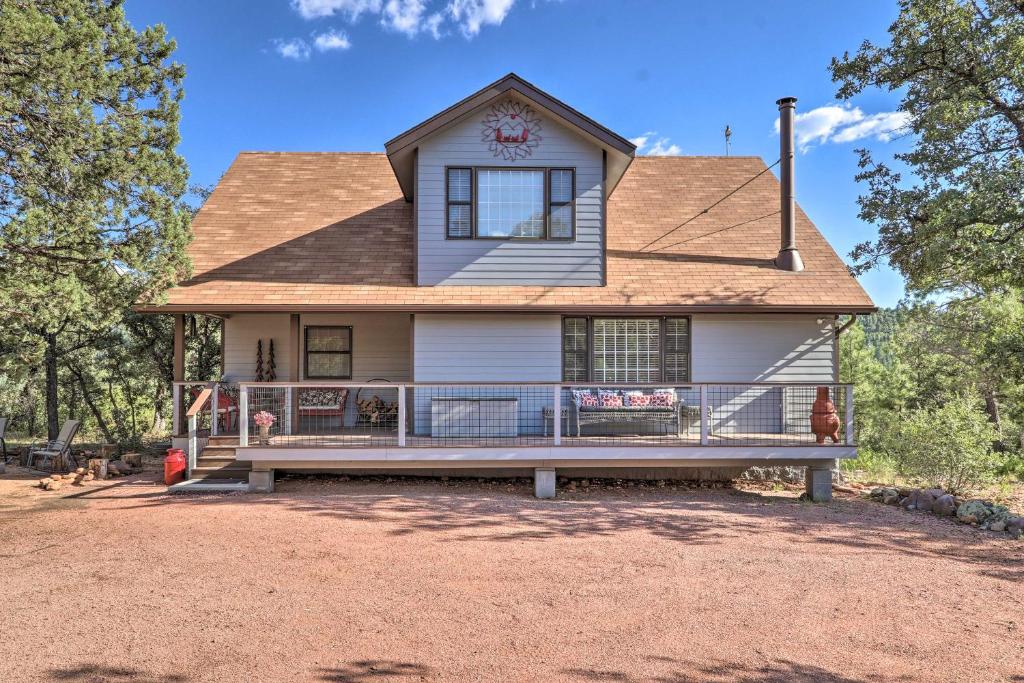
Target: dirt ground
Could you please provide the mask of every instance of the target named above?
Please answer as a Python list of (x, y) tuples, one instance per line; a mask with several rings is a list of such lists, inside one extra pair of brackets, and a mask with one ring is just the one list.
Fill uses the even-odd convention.
[(147, 474), (48, 493), (30, 487), (32, 481), (8, 474), (0, 480), (0, 681), (520, 681), (1024, 681), (1024, 544), (945, 520), (847, 497), (824, 506), (797, 502), (792, 492), (627, 487), (564, 492), (554, 501), (535, 500), (529, 485), (397, 480), (284, 480), (271, 495), (168, 496)]

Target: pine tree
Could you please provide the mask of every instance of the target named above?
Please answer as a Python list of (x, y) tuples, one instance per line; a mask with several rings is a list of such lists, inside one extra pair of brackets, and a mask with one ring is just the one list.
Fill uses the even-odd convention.
[(45, 361), (47, 426), (51, 439), (58, 431), (58, 368), (65, 358), (79, 350), (98, 347), (134, 301), (144, 298), (155, 301), (170, 284), (187, 275), (188, 212), (181, 201), (188, 181), (185, 162), (176, 152), (184, 67), (169, 60), (175, 48), (160, 25), (137, 31), (127, 22), (120, 0), (38, 0), (1, 2), (0, 21), (0, 310), (5, 321), (0, 342), (5, 367), (28, 368)]

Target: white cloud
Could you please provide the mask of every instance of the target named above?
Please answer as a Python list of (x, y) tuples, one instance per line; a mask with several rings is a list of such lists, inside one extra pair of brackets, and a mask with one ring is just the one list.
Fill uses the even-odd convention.
[[(796, 144), (803, 153), (815, 144), (836, 143), (843, 143), (871, 137), (886, 142), (906, 128), (909, 123), (909, 116), (903, 112), (884, 112), (867, 115), (858, 107), (847, 104), (842, 105), (834, 104), (820, 107), (796, 115), (794, 133)], [(776, 134), (780, 128), (780, 121), (776, 118), (775, 125)]]
[[(424, 17), (426, 6), (423, 0), (388, 0), (383, 8), (381, 22), (385, 27), (412, 37), (416, 35), (422, 30), (430, 30), (426, 25)], [(434, 26), (434, 30), (438, 29), (439, 22)]]
[(284, 58), (300, 61), (304, 61), (308, 59), (311, 51), (308, 43), (304, 40), (300, 38), (294, 38), (289, 40), (275, 39), (274, 42), (275, 50)]
[[(670, 156), (677, 156), (682, 154), (682, 150), (680, 146), (670, 143), (670, 139), (666, 137), (656, 138), (658, 132), (650, 131), (629, 140), (637, 147), (637, 153), (643, 155)], [(648, 145), (653, 138), (653, 144)]]
[(516, 0), (449, 0), (447, 10), (454, 21), (458, 24), (464, 36), (469, 37), (477, 35), (483, 25), (500, 25), (511, 10)]
[(343, 50), (347, 50), (352, 46), (348, 36), (343, 32), (331, 29), (324, 33), (314, 35), (314, 45), (318, 51)]
[(874, 137), (883, 142), (889, 142), (895, 135), (903, 133), (908, 129), (910, 122), (909, 113), (896, 111), (898, 112), (884, 112), (871, 115), (856, 123), (841, 130), (830, 139), (838, 143), (849, 142), (869, 137)]
[(292, 7), (305, 19), (312, 19), (332, 16), (336, 14), (345, 15), (351, 21), (356, 21), (360, 15), (367, 12), (375, 14), (381, 12), (382, 0), (291, 0)]
[(351, 23), (357, 22), (363, 14), (378, 16), (381, 26), (412, 38), (422, 33), (439, 39), (448, 33), (444, 30), (446, 24), (457, 27), (466, 39), (476, 37), (484, 26), (500, 26), (518, 0), (291, 0), (291, 6), (299, 15), (308, 20), (339, 16)]

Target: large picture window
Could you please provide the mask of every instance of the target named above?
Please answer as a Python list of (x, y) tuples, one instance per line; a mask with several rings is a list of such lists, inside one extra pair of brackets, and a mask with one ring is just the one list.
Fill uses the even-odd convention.
[(305, 375), (307, 379), (352, 379), (352, 326), (306, 326), (305, 331)]
[(563, 380), (571, 382), (618, 383), (684, 383), (690, 381), (690, 318), (605, 318), (565, 317), (563, 321)]
[(575, 236), (575, 170), (570, 168), (538, 169), (450, 167), (446, 169), (446, 197), (445, 214), (446, 236), (450, 239), (531, 239), (572, 240)]

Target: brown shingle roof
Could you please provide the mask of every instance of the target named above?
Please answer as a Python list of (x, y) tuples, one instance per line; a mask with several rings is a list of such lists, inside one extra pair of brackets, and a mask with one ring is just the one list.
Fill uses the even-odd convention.
[(874, 308), (870, 299), (802, 210), (797, 212), (797, 240), (806, 268), (801, 274), (779, 271), (772, 264), (779, 244), (779, 188), (773, 173), (765, 173), (704, 215), (699, 212), (765, 169), (762, 159), (750, 157), (637, 157), (608, 202), (607, 287), (414, 286), (412, 204), (405, 201), (384, 153), (243, 153), (236, 159), (193, 222), (194, 240), (189, 249), (194, 265), (194, 277), (168, 292), (166, 304), (139, 308), (148, 311), (328, 310), (341, 307), (398, 308), (417, 310), (469, 307), (497, 310), (516, 307), (618, 309), (642, 306), (697, 310), (808, 310), (858, 312)]

